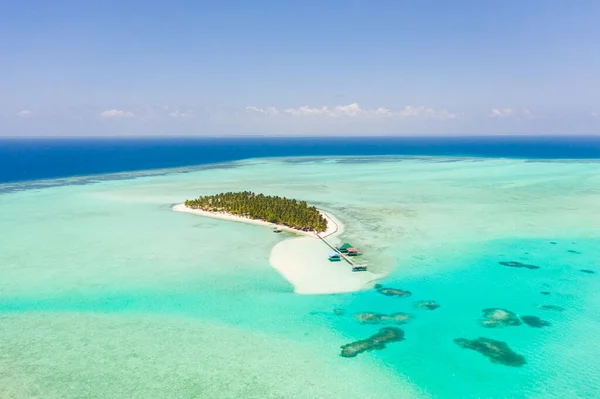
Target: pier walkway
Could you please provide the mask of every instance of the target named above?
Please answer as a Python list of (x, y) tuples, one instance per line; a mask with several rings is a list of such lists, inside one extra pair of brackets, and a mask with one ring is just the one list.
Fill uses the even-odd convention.
[(353, 271), (365, 271), (367, 270), (366, 266), (361, 264), (357, 264), (351, 259), (346, 255), (341, 252), (333, 245), (318, 233), (316, 233), (316, 236), (320, 239), (328, 246), (334, 251), (340, 255), (344, 260), (352, 266)]

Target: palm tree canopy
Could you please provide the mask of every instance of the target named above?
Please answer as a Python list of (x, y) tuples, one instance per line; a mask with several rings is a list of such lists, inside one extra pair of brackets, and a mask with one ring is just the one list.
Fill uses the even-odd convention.
[(313, 231), (321, 232), (327, 229), (327, 221), (319, 211), (313, 206), (308, 206), (307, 202), (276, 196), (267, 196), (247, 191), (242, 192), (230, 192), (207, 196), (202, 196), (193, 200), (186, 200), (185, 205), (190, 208), (214, 212), (225, 212), (254, 219), (261, 220), (282, 225), (304, 231)]

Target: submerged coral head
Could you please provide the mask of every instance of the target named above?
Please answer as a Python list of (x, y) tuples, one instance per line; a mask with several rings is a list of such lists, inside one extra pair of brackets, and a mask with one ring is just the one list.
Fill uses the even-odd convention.
[(386, 296), (390, 296), (407, 297), (411, 296), (412, 294), (410, 291), (406, 291), (401, 289), (393, 288), (389, 288), (381, 287), (381, 286), (376, 290), (380, 293)]
[(441, 306), (440, 304), (433, 300), (424, 300), (416, 303), (415, 306), (419, 308), (424, 308), (430, 310), (434, 310), (440, 307)]
[(388, 315), (379, 313), (369, 312), (362, 312), (354, 315), (354, 318), (358, 321), (363, 324), (404, 324), (410, 320), (412, 316), (406, 313), (400, 312), (393, 313)]
[(509, 310), (498, 308), (487, 308), (482, 310), (483, 316), (481, 323), (484, 327), (490, 328), (510, 326), (518, 326), (522, 324), (517, 315), (513, 312)]
[(543, 320), (536, 316), (521, 316), (521, 320), (527, 325), (531, 327), (539, 328), (543, 327), (550, 326), (550, 323), (544, 320)]
[(402, 329), (394, 327), (386, 327), (381, 329), (375, 334), (368, 338), (347, 344), (341, 346), (341, 351), (340, 356), (345, 357), (355, 357), (359, 354), (367, 351), (384, 349), (388, 343), (402, 341), (404, 338), (404, 332)]
[(499, 264), (508, 267), (518, 268), (535, 269), (539, 269), (540, 267), (535, 265), (527, 264), (516, 261), (500, 261)]
[(480, 353), (489, 359), (491, 362), (506, 365), (506, 366), (519, 367), (527, 363), (526, 362), (525, 357), (515, 352), (504, 342), (482, 337), (471, 340), (463, 338), (458, 338), (453, 341), (462, 348), (466, 349), (470, 349)]

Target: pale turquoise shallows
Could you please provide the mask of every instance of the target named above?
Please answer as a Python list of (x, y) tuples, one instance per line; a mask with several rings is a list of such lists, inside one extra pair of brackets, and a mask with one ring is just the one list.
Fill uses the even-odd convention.
[[(0, 185), (0, 398), (234, 398), (600, 398), (600, 201), (600, 163), (431, 158), (290, 159), (253, 160), (203, 168)], [(270, 249), (288, 233), (276, 234), (259, 226), (209, 219), (171, 211), (172, 205), (197, 195), (236, 190), (248, 190), (303, 199), (335, 214), (347, 226), (343, 239), (359, 246), (373, 270), (390, 274), (380, 284), (412, 291), (411, 298), (387, 297), (373, 290), (351, 294), (308, 296), (292, 294), (292, 287), (268, 264)], [(414, 319), (402, 327), (406, 340), (351, 358), (340, 358), (340, 345), (373, 335), (381, 326), (359, 324), (352, 315), (363, 311), (413, 313)], [(493, 363), (477, 352), (457, 347), (453, 339), (485, 337), (505, 342), (528, 363), (519, 368)], [(491, 329), (480, 326), (481, 309), (496, 307), (539, 317), (552, 325), (538, 329), (525, 325)], [(432, 311), (415, 308), (418, 300), (436, 300), (442, 307)], [(537, 265), (539, 269), (515, 268), (500, 265), (501, 260)], [(541, 309), (541, 305), (561, 306), (563, 311)]]

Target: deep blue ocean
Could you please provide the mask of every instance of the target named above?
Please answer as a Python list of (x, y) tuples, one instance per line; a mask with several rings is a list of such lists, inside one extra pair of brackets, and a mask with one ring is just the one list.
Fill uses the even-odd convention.
[(531, 137), (497, 136), (493, 137), (363, 137), (341, 138), (152, 138), (0, 139), (0, 183), (141, 170), (179, 167), (224, 162), (249, 158), (299, 156), (390, 155), (496, 157), (540, 159), (587, 159), (600, 158), (600, 136), (574, 137)]

